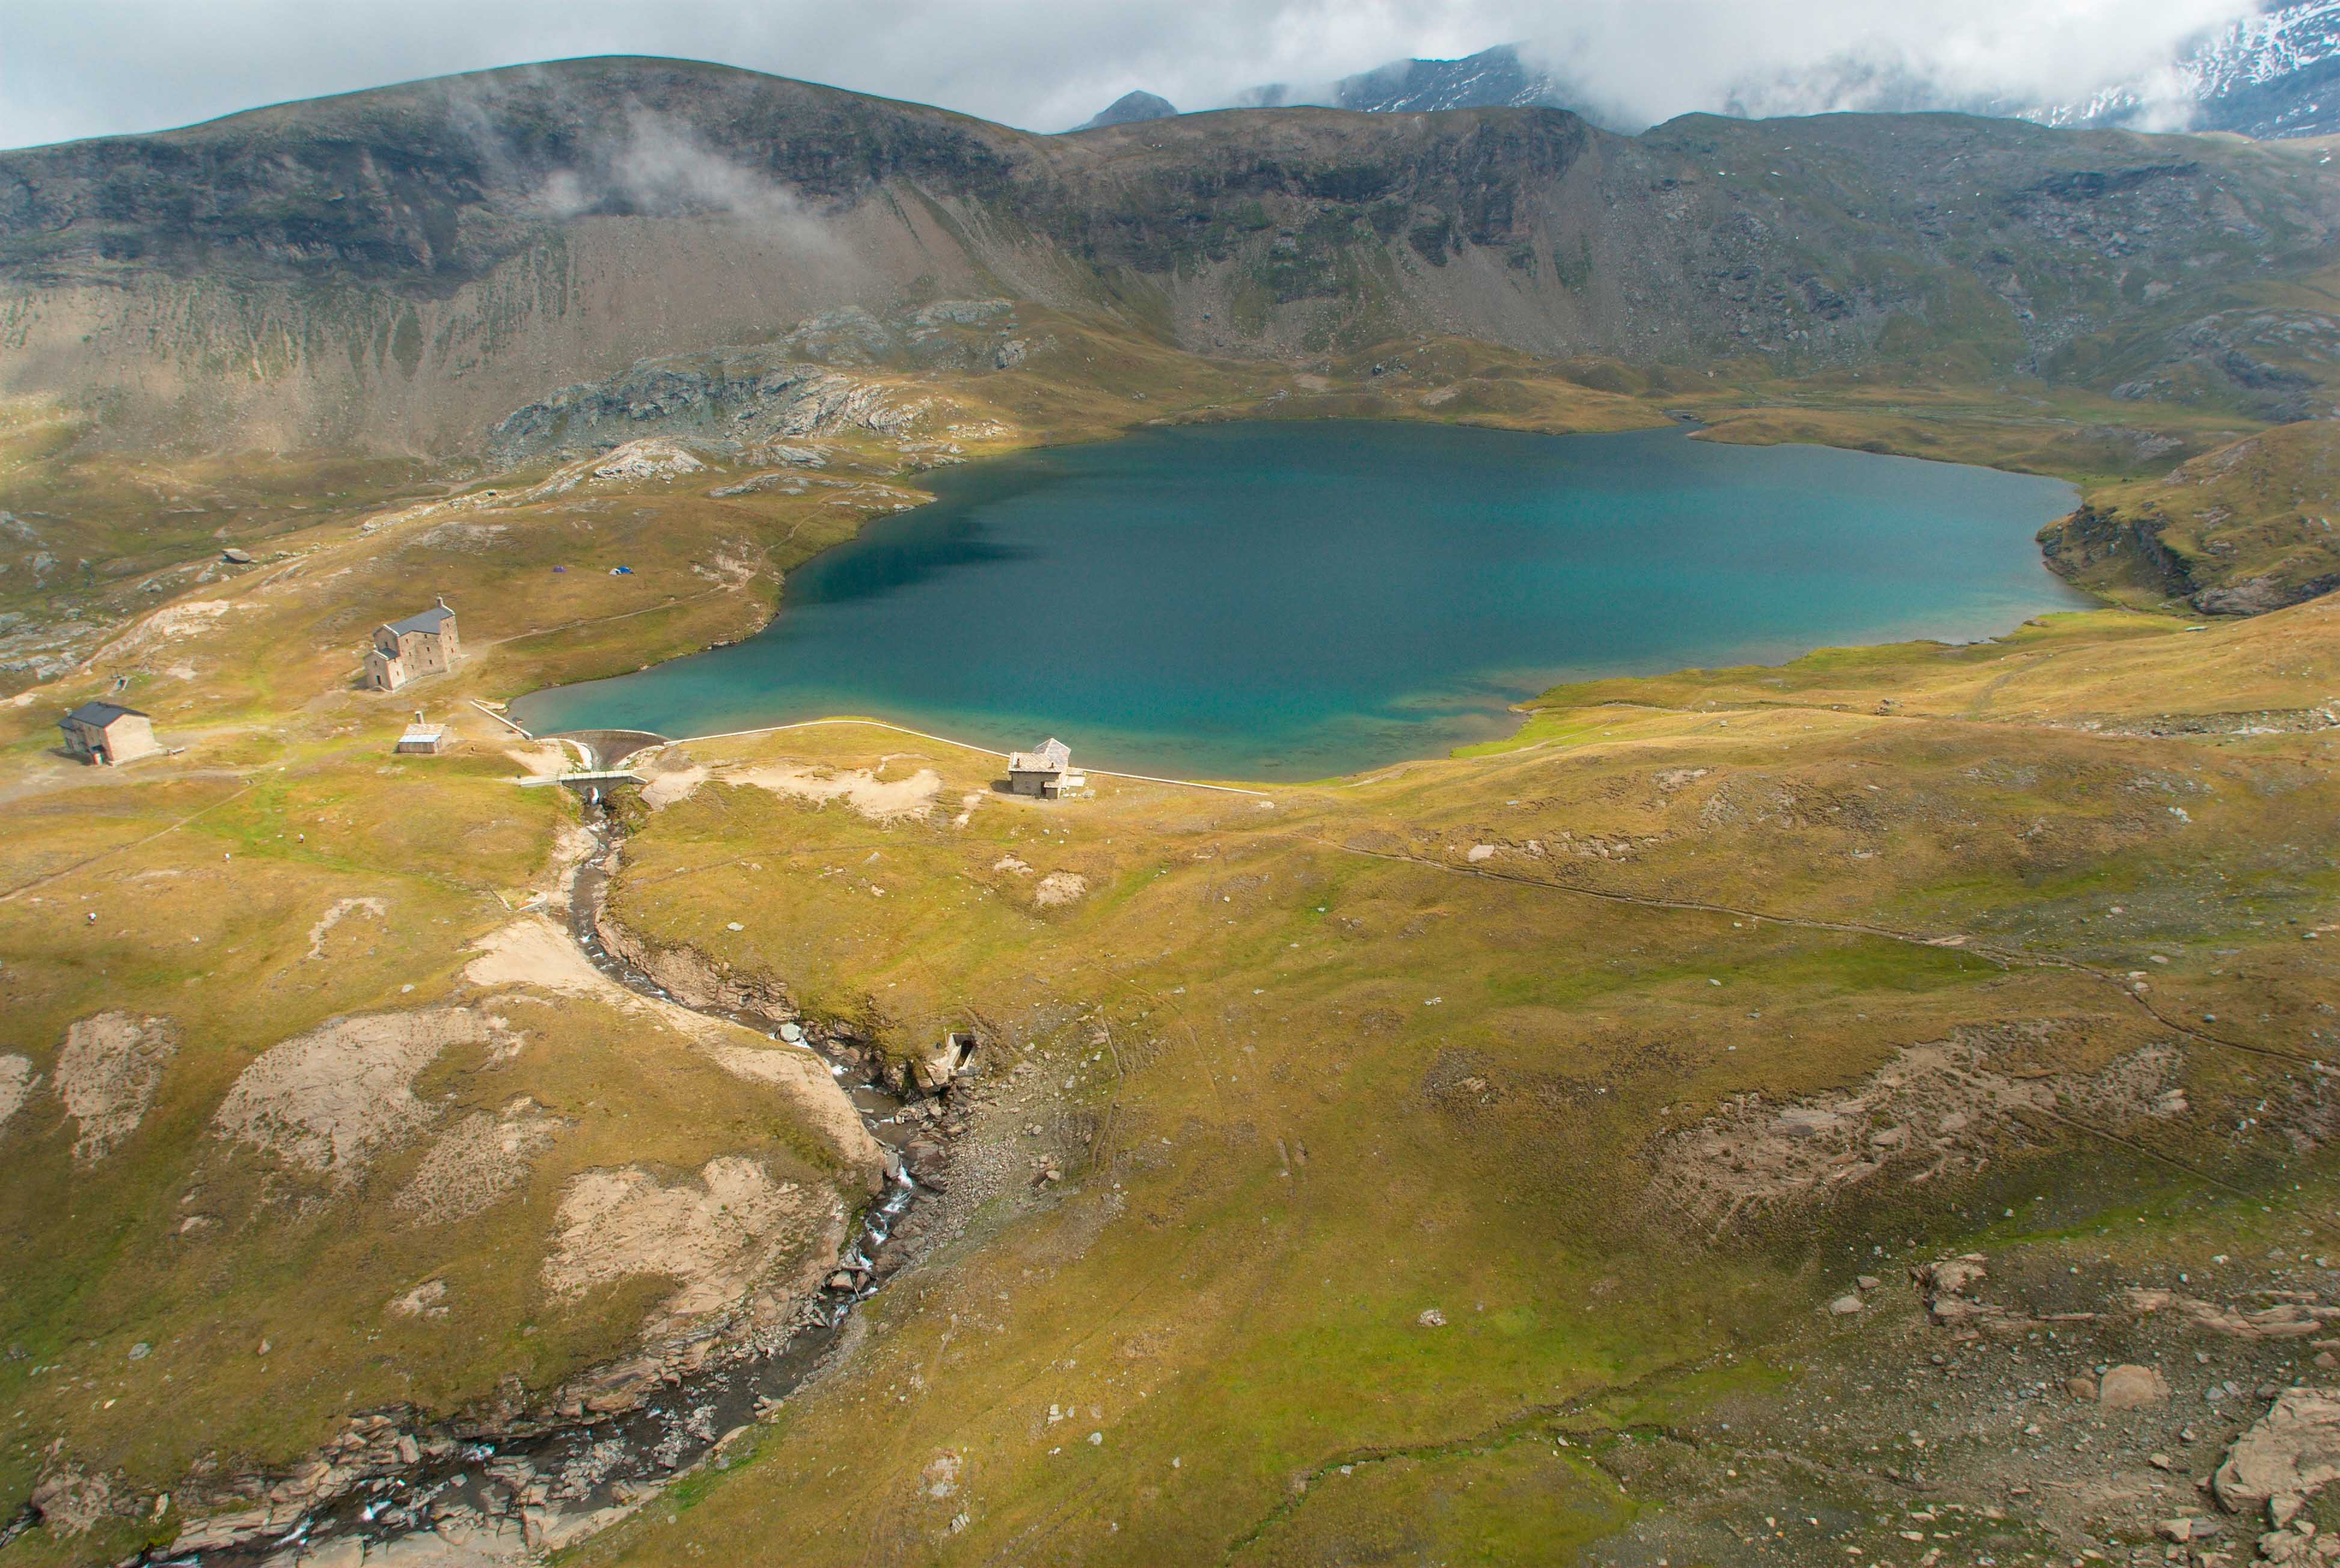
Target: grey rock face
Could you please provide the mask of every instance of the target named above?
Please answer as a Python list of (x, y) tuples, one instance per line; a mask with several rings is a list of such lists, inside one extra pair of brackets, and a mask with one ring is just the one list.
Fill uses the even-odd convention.
[(1155, 94), (1142, 91), (1134, 91), (1127, 94), (1076, 128), (1076, 132), (1175, 116), (1179, 112), (1170, 102)]
[[(1028, 345), (994, 332), (1013, 313), (1006, 300), (937, 301), (888, 323), (857, 306), (813, 317), (772, 343), (642, 360), (606, 381), (570, 385), (510, 413), (489, 435), (489, 454), (500, 462), (515, 463), (560, 453), (593, 451), (652, 436), (695, 440), (728, 450), (855, 431), (897, 437), (914, 429), (931, 400), (901, 394), (888, 382), (850, 375), (838, 368), (885, 365), (967, 370), (1006, 369), (1022, 362)], [(786, 461), (818, 461), (818, 452), (782, 448)]]

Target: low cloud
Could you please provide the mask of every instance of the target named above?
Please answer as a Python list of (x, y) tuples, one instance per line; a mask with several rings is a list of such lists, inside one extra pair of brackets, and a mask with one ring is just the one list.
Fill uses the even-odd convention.
[(1700, 4), (1658, 7), (1599, 0), (1572, 8), (1569, 25), (1530, 39), (1524, 51), (1532, 64), (1553, 74), (1596, 118), (1634, 127), (1697, 110), (1754, 116), (1908, 108), (2028, 111), (2082, 104), (2108, 92), (2134, 94), (2141, 119), (2176, 129), (2185, 120), (2186, 85), (2175, 65), (2181, 52), (2256, 12), (2251, 0), (2070, 0), (2047, 6), (2031, 0), (1902, 0), (1889, 8), (1865, 0), (1800, 0), (1796, 5)]
[(591, 213), (710, 216), (752, 225), (808, 248), (835, 243), (823, 220), (793, 191), (734, 154), (707, 144), (697, 128), (634, 101), (620, 105), (555, 96), (556, 112), (565, 124), (584, 128), (556, 167), (544, 168), (542, 152), (523, 152), (509, 134), (507, 96), (517, 88), (530, 92), (531, 118), (544, 111), (533, 92), (558, 85), (548, 73), (524, 72), (514, 77), (478, 78), (450, 84), (450, 117), (502, 186), (533, 190), (536, 206), (560, 220)]
[[(1396, 59), (1462, 56), (1502, 43), (1526, 41), (1584, 106), (1612, 124), (1645, 124), (1691, 109), (1776, 113), (1923, 103), (1948, 106), (2068, 103), (2124, 84), (2174, 99), (2168, 63), (2186, 43), (2251, 12), (2249, 0), (902, 0), (882, 6), (839, 5), (832, 0), (412, 0), (398, 7), (316, 5), (312, 0), (96, 0), (77, 8), (38, 0), (0, 1), (0, 146), (164, 128), (259, 104), (522, 62), (604, 54), (649, 54), (705, 59), (941, 106), (1042, 131), (1074, 125), (1130, 89), (1155, 91), (1186, 110), (1225, 105), (1263, 83), (1326, 83)], [(759, 199), (750, 186), (727, 191), (725, 173), (652, 137), (641, 142), (642, 178), (672, 173), (689, 199), (751, 214)]]
[(541, 186), (538, 201), (557, 217), (595, 211), (665, 215), (714, 215), (761, 228), (805, 244), (826, 244), (831, 240), (821, 223), (789, 189), (707, 144), (689, 127), (637, 104), (627, 106), (623, 135), (592, 146), (579, 166), (554, 171)]

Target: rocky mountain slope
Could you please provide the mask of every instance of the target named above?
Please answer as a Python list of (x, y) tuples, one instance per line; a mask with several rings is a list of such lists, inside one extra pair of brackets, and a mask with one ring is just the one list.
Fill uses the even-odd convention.
[(1171, 103), (1156, 94), (1142, 91), (1133, 91), (1121, 97), (1076, 129), (1087, 130), (1172, 116), (1178, 112)]
[(1299, 360), (1432, 331), (1555, 357), (1593, 354), (1701, 369), (1744, 359), (1767, 374), (2036, 375), (2128, 396), (2188, 400), (2289, 420), (2326, 412), (2339, 327), (2313, 280), (2340, 230), (2340, 177), (2298, 152), (1934, 116), (1753, 123), (1691, 116), (1631, 139), (1540, 108), (1372, 117), (1307, 109), (1187, 116), (1044, 138), (944, 113), (714, 66), (620, 58), (496, 72), (265, 110), (183, 131), (0, 154), (0, 394), (45, 396), (99, 412), (123, 438), (434, 452), (473, 451), (513, 409), (649, 357), (767, 342), (823, 312), (999, 297), (1084, 313), (1196, 353)]
[(1587, 98), (1580, 84), (1564, 74), (1531, 63), (1522, 45), (1500, 45), (1467, 56), (1451, 60), (1417, 58), (1401, 60), (1339, 79), (1323, 88), (1286, 83), (1263, 84), (1238, 95), (1243, 106), (1269, 107), (1317, 103), (1361, 113), (1424, 113), (1453, 109), (1507, 106), (1584, 109)]

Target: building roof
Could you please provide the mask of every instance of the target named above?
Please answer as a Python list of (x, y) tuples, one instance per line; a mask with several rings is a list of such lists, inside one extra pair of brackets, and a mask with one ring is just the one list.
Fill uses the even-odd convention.
[(442, 738), (446, 732), (445, 726), (419, 721), (407, 727), (401, 737), (401, 743), (436, 740)]
[(103, 729), (123, 717), (148, 717), (140, 711), (103, 700), (93, 700), (84, 703), (69, 712), (60, 723), (75, 723)]
[(1008, 763), (1010, 772), (1061, 772), (1070, 769), (1069, 749), (1060, 740), (1052, 737), (1034, 751), (1011, 753)]
[(446, 621), (454, 619), (454, 611), (441, 604), (419, 613), (388, 624), (388, 628), (393, 634), (423, 633), (438, 634)]

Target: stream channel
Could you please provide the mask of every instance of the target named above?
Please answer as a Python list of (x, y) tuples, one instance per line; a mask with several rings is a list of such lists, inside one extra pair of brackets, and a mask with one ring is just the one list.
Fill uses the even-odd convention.
[[(262, 1532), (221, 1543), (149, 1550), (134, 1563), (217, 1568), (333, 1563), (372, 1561), (394, 1542), (425, 1549), (444, 1539), (448, 1563), (480, 1561), (462, 1547), (484, 1553), (578, 1538), (617, 1517), (610, 1511), (649, 1497), (659, 1485), (705, 1460), (729, 1434), (758, 1421), (810, 1375), (834, 1344), (855, 1305), (878, 1289), (887, 1271), (876, 1265), (895, 1228), (923, 1196), (900, 1151), (911, 1130), (897, 1118), (904, 1102), (872, 1075), (868, 1060), (836, 1051), (794, 1021), (694, 1007), (694, 1011), (813, 1048), (827, 1062), (884, 1154), (887, 1185), (863, 1213), (859, 1231), (833, 1269), (853, 1274), (853, 1286), (826, 1285), (798, 1320), (719, 1351), (631, 1409), (600, 1415), (532, 1409), (507, 1422), (459, 1416), (423, 1425), (398, 1424), (413, 1439), (414, 1458), (387, 1468), (369, 1463), (356, 1485)], [(569, 934), (597, 968), (632, 991), (677, 1006), (687, 1006), (649, 976), (610, 951), (600, 935), (602, 907), (621, 840), (614, 819), (597, 794), (585, 808), (596, 848), (576, 869), (566, 913)], [(417, 1568), (434, 1560), (431, 1552), (415, 1550)]]

